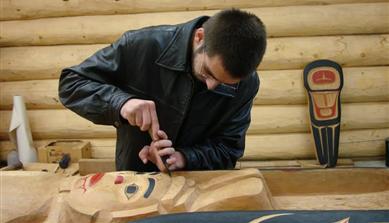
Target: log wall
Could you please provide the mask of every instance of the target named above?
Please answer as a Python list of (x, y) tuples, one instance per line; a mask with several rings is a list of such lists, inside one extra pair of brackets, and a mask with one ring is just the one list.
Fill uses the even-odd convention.
[(261, 81), (261, 86), (252, 111), (252, 123), (248, 132), (245, 154), (242, 160), (312, 159), (315, 155), (309, 129), (306, 96), (302, 80), (302, 68), (311, 61), (318, 59), (330, 59), (342, 64), (344, 71), (344, 87), (342, 93), (342, 115), (340, 147), (340, 157), (344, 158), (384, 156), (384, 139), (389, 136), (389, 2), (385, 0), (297, 0), (289, 1), (275, 0), (189, 1), (169, 0), (162, 2), (147, 0), (142, 1), (132, 0), (113, 1), (109, 0), (68, 1), (52, 0), (2, 0), (0, 18), (0, 154), (2, 160), (12, 147), (7, 134), (12, 108), (12, 96), (23, 95), (26, 102), (35, 145), (39, 147), (52, 140), (62, 138), (83, 139), (91, 141), (93, 158), (110, 158), (114, 157), (115, 131), (113, 127), (96, 125), (67, 110), (60, 104), (57, 92), (60, 70), (68, 66), (78, 64), (87, 57), (116, 39), (125, 31), (151, 25), (181, 23), (201, 15), (212, 15), (221, 9), (232, 7), (243, 8), (259, 16), (266, 24), (269, 35), (268, 48), (263, 62), (258, 69)]

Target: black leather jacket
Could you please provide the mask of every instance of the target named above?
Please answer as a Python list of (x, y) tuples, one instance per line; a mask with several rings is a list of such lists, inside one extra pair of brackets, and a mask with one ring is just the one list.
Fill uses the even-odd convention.
[(138, 157), (138, 153), (143, 146), (150, 144), (151, 139), (147, 132), (143, 132), (137, 127), (130, 126), (120, 115), (120, 109), (125, 102), (132, 98), (138, 98), (150, 100), (155, 102), (161, 130), (165, 130), (175, 149), (182, 152), (186, 160), (186, 170), (213, 169), (233, 169), (237, 160), (243, 155), (245, 144), (245, 135), (250, 123), (250, 112), (254, 98), (259, 88), (259, 80), (256, 73), (241, 81), (235, 90), (227, 85), (221, 85), (212, 91), (204, 90), (194, 94), (194, 78), (191, 73), (192, 49), (192, 34), (194, 29), (202, 24), (209, 17), (200, 17), (184, 24), (149, 27), (124, 33), (121, 38), (109, 46), (100, 50), (79, 65), (64, 69), (61, 74), (59, 86), (59, 96), (62, 103), (68, 108), (96, 124), (113, 125), (117, 128), (116, 165), (117, 170), (156, 171), (156, 166), (150, 163), (144, 165)]

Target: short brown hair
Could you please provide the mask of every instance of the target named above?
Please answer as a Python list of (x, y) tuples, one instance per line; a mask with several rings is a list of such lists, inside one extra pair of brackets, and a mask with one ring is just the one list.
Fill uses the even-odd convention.
[(266, 46), (266, 33), (265, 26), (259, 18), (253, 14), (237, 9), (229, 9), (219, 12), (206, 21), (203, 25), (205, 36), (205, 51), (208, 56), (220, 55), (222, 59), (224, 67), (234, 78), (243, 78), (254, 72), (261, 61), (265, 52)]

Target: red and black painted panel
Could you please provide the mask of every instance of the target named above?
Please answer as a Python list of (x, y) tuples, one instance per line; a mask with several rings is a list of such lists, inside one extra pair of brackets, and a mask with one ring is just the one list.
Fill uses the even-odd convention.
[(312, 133), (314, 140), (314, 145), (317, 158), (320, 164), (328, 167), (332, 167), (336, 166), (338, 155), (341, 115), (341, 106), (340, 93), (342, 89), (344, 80), (341, 66), (334, 61), (326, 60), (318, 60), (310, 63), (305, 67), (303, 75), (304, 81), (304, 85), (307, 91), (308, 97), (308, 104), (310, 119)]

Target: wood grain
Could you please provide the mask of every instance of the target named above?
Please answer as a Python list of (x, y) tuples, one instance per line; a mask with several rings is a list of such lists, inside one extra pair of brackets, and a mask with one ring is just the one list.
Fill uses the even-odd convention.
[[(86, 44), (107, 43), (112, 42), (120, 36), (123, 32), (148, 26), (167, 24), (175, 24), (182, 23), (202, 15), (214, 15), (217, 11), (212, 10), (210, 11), (188, 11), (118, 15), (88, 16), (49, 18), (44, 19), (28, 20), (4, 21), (0, 22), (2, 29), (0, 41), (0, 46), (44, 45), (71, 44)], [(334, 35), (389, 33), (389, 16), (387, 12), (389, 9), (389, 3), (372, 3), (370, 4), (342, 4), (314, 6), (298, 6), (276, 7), (250, 8), (246, 10), (260, 17), (267, 28), (267, 33), (269, 37), (301, 36)]]
[[(351, 36), (333, 36), (272, 38), (268, 40), (268, 44), (267, 51), (259, 68), (261, 70), (284, 70), (301, 69), (311, 61), (324, 58), (333, 60), (345, 67), (356, 67), (389, 65), (389, 35), (353, 35)], [(0, 81), (31, 80), (59, 78), (61, 69), (78, 64), (98, 50), (106, 46), (105, 44), (98, 44), (95, 45), (44, 46), (24, 47), (10, 47), (0, 48)]]

